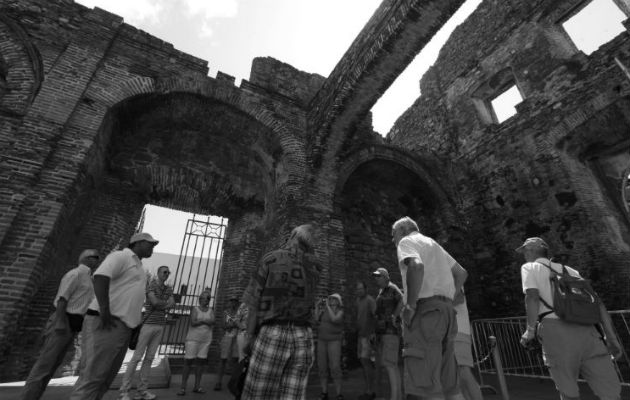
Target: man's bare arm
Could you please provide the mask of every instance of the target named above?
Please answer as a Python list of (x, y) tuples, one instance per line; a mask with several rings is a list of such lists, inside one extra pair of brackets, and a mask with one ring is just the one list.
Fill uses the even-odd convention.
[(452, 274), (454, 279), (455, 291), (454, 304), (459, 304), (464, 302), (463, 288), (464, 284), (468, 277), (468, 273), (459, 263), (455, 262), (451, 269)]
[(94, 275), (93, 282), (95, 296), (99, 305), (100, 318), (101, 320), (100, 328), (109, 330), (113, 325), (112, 317), (110, 312), (109, 303), (109, 294), (110, 278), (106, 276), (102, 275)]
[(418, 299), (418, 295), (422, 286), (424, 275), (424, 265), (418, 257), (409, 257), (404, 260), (404, 262), (407, 267), (406, 279), (407, 283), (407, 291), (406, 295), (407, 299), (407, 304), (414, 308)]

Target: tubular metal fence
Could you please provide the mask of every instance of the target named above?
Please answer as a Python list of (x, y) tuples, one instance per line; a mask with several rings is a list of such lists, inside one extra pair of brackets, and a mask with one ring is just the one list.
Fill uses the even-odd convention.
[[(483, 387), (483, 373), (502, 375), (542, 378), (549, 378), (549, 372), (543, 361), (541, 349), (531, 351), (524, 348), (520, 345), (520, 338), (526, 328), (526, 316), (494, 319), (482, 319), (471, 321), (475, 357), (478, 361), (476, 364)], [(618, 310), (609, 312), (619, 339), (624, 349), (629, 349), (630, 345), (630, 310)], [(628, 352), (624, 350), (625, 354), (619, 361), (615, 361), (615, 367), (623, 386), (630, 386), (630, 366), (627, 354)], [(491, 355), (496, 346), (500, 357), (501, 368), (497, 368), (497, 363)]]

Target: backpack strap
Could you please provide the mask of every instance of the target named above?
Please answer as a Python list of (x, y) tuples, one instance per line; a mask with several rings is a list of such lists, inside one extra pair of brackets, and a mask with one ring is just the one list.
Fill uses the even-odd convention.
[[(552, 306), (548, 303), (540, 296), (539, 295), (539, 299), (543, 304), (543, 305), (549, 309), (550, 311), (542, 313), (538, 315), (538, 321), (540, 322), (545, 317), (550, 314), (554, 312), (554, 310)], [(549, 269), (552, 272), (557, 275), (558, 273), (553, 269), (552, 269), (550, 265), (547, 265), (543, 263), (539, 262), (539, 264), (543, 265)], [(564, 270), (564, 266), (563, 264), (563, 268)]]

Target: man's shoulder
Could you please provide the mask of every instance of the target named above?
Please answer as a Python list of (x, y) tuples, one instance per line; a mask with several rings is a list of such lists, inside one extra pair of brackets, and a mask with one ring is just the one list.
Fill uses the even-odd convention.
[(78, 277), (81, 272), (80, 265), (69, 270), (63, 275), (62, 279), (64, 280), (71, 279), (75, 277)]
[(542, 259), (536, 259), (538, 260), (523, 263), (521, 266), (521, 269), (526, 270), (537, 270), (546, 269), (550, 266), (549, 262)]
[(552, 262), (551, 265), (554, 270), (555, 271), (562, 272), (564, 267), (569, 274), (570, 275), (576, 277), (581, 277), (579, 271), (567, 265), (565, 265), (561, 263)]
[(120, 250), (116, 250), (108, 254), (105, 258), (103, 262), (103, 263), (108, 262), (116, 262), (124, 260), (132, 259), (134, 254), (132, 250), (128, 248), (127, 248)]
[(268, 252), (264, 254), (261, 260), (263, 264), (268, 265), (273, 264), (283, 259), (288, 258), (289, 258), (290, 255), (288, 250), (282, 249), (276, 249)]

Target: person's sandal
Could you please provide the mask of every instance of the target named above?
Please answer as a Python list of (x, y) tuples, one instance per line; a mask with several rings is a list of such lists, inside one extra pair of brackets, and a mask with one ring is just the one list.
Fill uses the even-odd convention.
[(195, 393), (202, 394), (206, 392), (206, 391), (200, 387), (198, 388), (196, 388), (191, 391)]
[(328, 400), (328, 393), (326, 393), (322, 392), (320, 395), (319, 400)]
[(342, 394), (338, 394), (336, 399), (339, 400), (344, 400), (344, 396)]
[(186, 393), (185, 389), (181, 389), (175, 394), (178, 396), (184, 396)]

